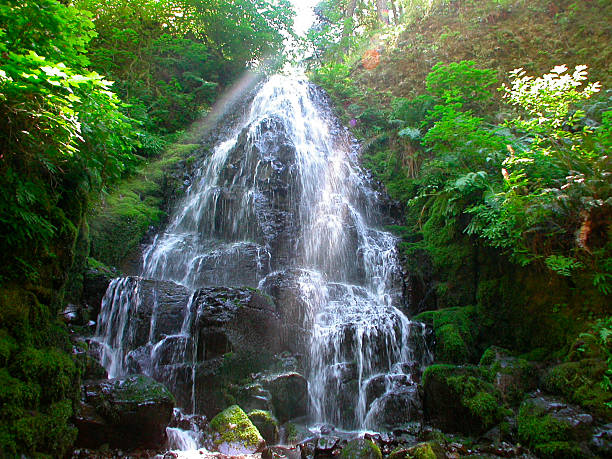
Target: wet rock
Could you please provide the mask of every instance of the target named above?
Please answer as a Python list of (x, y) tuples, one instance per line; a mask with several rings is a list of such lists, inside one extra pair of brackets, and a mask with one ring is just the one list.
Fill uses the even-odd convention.
[(279, 443), (279, 427), (277, 419), (273, 416), (271, 412), (262, 410), (254, 410), (248, 413), (248, 417), (258, 430), (267, 443), (271, 445)]
[(382, 459), (382, 454), (379, 447), (373, 441), (362, 438), (358, 438), (348, 442), (341, 451), (340, 456), (343, 459)]
[(263, 382), (264, 387), (270, 392), (274, 412), (280, 422), (284, 422), (288, 420), (306, 415), (308, 406), (308, 382), (301, 374), (294, 372), (267, 376)]
[(84, 273), (83, 284), (83, 288), (81, 296), (81, 303), (86, 307), (89, 312), (89, 318), (95, 320), (99, 313), (102, 300), (109, 285), (112, 279), (117, 276), (116, 272), (110, 271), (101, 267), (87, 269)]
[(262, 459), (302, 459), (302, 453), (299, 447), (294, 447), (274, 446), (266, 447), (262, 452)]
[(82, 388), (82, 399), (75, 418), (75, 423), (79, 431), (76, 446), (88, 448), (97, 448), (104, 444), (108, 444), (112, 447), (129, 449), (140, 448), (154, 448), (162, 445), (166, 438), (165, 428), (170, 422), (174, 405), (174, 397), (164, 386), (145, 376), (133, 376), (131, 377), (87, 382)]
[(258, 383), (252, 383), (241, 387), (238, 392), (237, 398), (240, 406), (249, 411), (257, 410), (270, 411), (273, 409), (271, 399), (271, 395), (269, 391), (263, 388), (262, 384), (257, 382)]
[(213, 447), (222, 454), (233, 456), (240, 455), (251, 454), (262, 451), (265, 446), (265, 441), (262, 437), (257, 429), (239, 406), (233, 405), (217, 415), (210, 421), (210, 427), (213, 437)]
[(340, 438), (336, 436), (326, 435), (321, 437), (316, 440), (315, 449), (315, 455), (330, 455), (334, 449), (340, 442)]
[(590, 442), (590, 448), (603, 457), (612, 457), (612, 423), (611, 423), (595, 428)]

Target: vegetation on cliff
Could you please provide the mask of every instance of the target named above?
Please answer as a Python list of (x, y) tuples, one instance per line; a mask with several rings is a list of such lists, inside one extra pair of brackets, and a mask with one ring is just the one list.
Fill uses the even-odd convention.
[[(610, 419), (612, 363), (610, 359), (610, 296), (612, 292), (612, 164), (610, 159), (612, 107), (610, 101), (609, 50), (600, 51), (609, 40), (610, 5), (604, 2), (443, 1), (409, 2), (411, 7), (388, 21), (366, 21), (341, 2), (321, 2), (319, 22), (311, 32), (314, 53), (311, 72), (313, 80), (327, 89), (340, 117), (362, 141), (362, 163), (403, 208), (402, 222), (392, 228), (403, 240), (401, 248), (409, 286), (409, 311), (434, 328), (436, 361), (451, 364), (450, 373), (461, 374), (463, 364), (476, 364), (490, 345), (507, 347), (511, 354), (524, 354), (517, 364), (518, 375), (527, 370), (527, 360), (541, 360), (549, 373), (539, 386), (551, 393), (567, 397), (603, 420)], [(510, 378), (482, 362), (469, 377), (424, 377), (458, 399), (456, 403), (487, 427), (502, 420), (501, 414), (492, 415), (485, 407), (505, 406), (515, 410), (526, 392), (506, 394), (488, 386), (491, 372)], [(336, 14), (355, 26), (335, 36), (326, 19)]]

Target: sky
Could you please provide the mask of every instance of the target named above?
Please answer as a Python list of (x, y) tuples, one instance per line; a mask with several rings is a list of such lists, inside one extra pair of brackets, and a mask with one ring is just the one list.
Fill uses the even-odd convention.
[(313, 10), (314, 6), (321, 0), (290, 0), (294, 7), (297, 13), (295, 18), (294, 31), (299, 35), (305, 35), (307, 31), (312, 24), (315, 18)]

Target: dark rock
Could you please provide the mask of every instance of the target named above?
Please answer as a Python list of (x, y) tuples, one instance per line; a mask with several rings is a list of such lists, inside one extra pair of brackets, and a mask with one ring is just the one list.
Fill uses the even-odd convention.
[(141, 448), (153, 448), (161, 446), (166, 438), (165, 428), (170, 422), (174, 405), (174, 397), (164, 386), (145, 376), (133, 376), (131, 377), (87, 382), (82, 388), (83, 394), (79, 409), (75, 417), (75, 423), (79, 431), (76, 446), (90, 448), (96, 448), (108, 443), (111, 447), (128, 449)]
[(264, 387), (270, 392), (272, 399), (273, 410), (280, 422), (284, 422), (288, 420), (306, 415), (308, 406), (308, 382), (303, 376), (295, 372), (267, 376), (263, 382)]
[(90, 317), (95, 320), (99, 313), (102, 300), (111, 281), (117, 274), (111, 271), (101, 268), (92, 268), (85, 271), (83, 282), (83, 288), (81, 296), (81, 302), (85, 305), (89, 307)]
[(325, 435), (325, 436), (318, 438), (316, 442), (315, 449), (315, 455), (324, 454), (330, 454), (340, 441), (340, 438), (336, 436)]
[(271, 446), (265, 448), (262, 453), (262, 459), (302, 459), (302, 453), (299, 447), (293, 447), (275, 446)]
[(269, 411), (259, 410), (254, 410), (248, 413), (248, 417), (258, 430), (265, 440), (267, 444), (273, 445), (279, 443), (279, 425), (277, 420)]

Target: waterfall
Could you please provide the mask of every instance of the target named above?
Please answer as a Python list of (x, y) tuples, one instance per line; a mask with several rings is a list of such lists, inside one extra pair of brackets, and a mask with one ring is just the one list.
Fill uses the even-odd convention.
[[(411, 417), (416, 395), (415, 379), (423, 362), (413, 349), (424, 333), (423, 324), (413, 323), (401, 312), (402, 286), (395, 237), (379, 226), (385, 218), (382, 208), (383, 195), (375, 191), (358, 165), (355, 141), (336, 121), (322, 92), (304, 79), (274, 75), (259, 87), (244, 115), (227, 138), (221, 139), (203, 160), (183, 199), (179, 201), (167, 225), (143, 252), (140, 276), (113, 280), (102, 303), (96, 336), (103, 364), (114, 377), (138, 370), (165, 382), (191, 413), (198, 410), (196, 381), (204, 352), (198, 323), (207, 306), (200, 297), (209, 289), (229, 286), (258, 288), (273, 295), (273, 284), (280, 278), (291, 279), (295, 297), (300, 301), (299, 326), (307, 332), (302, 344), (305, 356), (304, 369), (309, 385), (311, 423), (329, 423), (349, 429), (377, 428), (381, 423), (380, 414), (388, 410), (388, 403), (399, 405), (404, 417)], [(288, 304), (277, 300), (281, 316)], [(232, 346), (214, 341), (216, 348)], [(142, 329), (142, 321), (148, 321), (146, 334)]]

